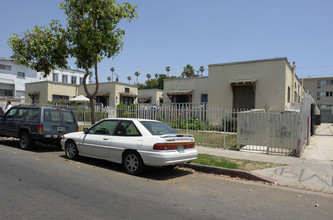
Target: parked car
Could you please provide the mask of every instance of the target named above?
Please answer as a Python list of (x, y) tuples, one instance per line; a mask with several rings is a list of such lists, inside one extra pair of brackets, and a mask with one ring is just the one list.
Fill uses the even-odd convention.
[(60, 142), (63, 135), (67, 133), (78, 131), (78, 125), (74, 113), (70, 110), (65, 109), (41, 106), (25, 106), (21, 105), (19, 106), (14, 106), (2, 116), (0, 116), (0, 136), (14, 137), (20, 139), (20, 147), (23, 149), (29, 149), (33, 147), (36, 141), (44, 143), (53, 143), (61, 147)]
[(123, 118), (113, 119), (108, 118), (100, 121), (88, 129), (87, 127), (81, 132), (70, 133), (63, 136), (61, 143), (67, 157), (71, 159), (77, 159), (79, 155), (95, 158), (103, 159), (122, 164), (126, 172), (130, 174), (137, 175), (143, 172), (145, 166), (167, 166), (171, 167), (183, 163), (192, 161), (197, 158), (198, 153), (195, 147), (195, 142), (192, 135), (179, 134), (173, 129), (167, 125), (159, 121), (152, 120)]

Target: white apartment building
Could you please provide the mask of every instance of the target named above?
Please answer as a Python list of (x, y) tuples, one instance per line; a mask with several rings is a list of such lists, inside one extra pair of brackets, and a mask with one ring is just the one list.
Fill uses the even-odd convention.
[[(34, 82), (45, 81), (59, 82), (60, 83), (78, 85), (83, 84), (83, 77), (86, 72), (71, 69), (67, 70), (63, 69), (59, 69), (52, 71), (45, 79), (42, 75), (42, 73), (36, 71), (23, 65), (17, 64), (13, 58), (0, 58), (0, 104), (1, 106), (5, 105), (6, 101), (9, 100), (17, 104), (21, 103), (25, 103), (25, 84)], [(89, 83), (89, 79), (87, 79), (87, 83)]]

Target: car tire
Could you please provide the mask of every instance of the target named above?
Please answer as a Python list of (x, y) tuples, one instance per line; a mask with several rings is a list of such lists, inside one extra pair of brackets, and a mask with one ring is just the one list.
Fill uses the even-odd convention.
[(27, 150), (31, 149), (33, 144), (35, 144), (35, 141), (30, 137), (29, 133), (25, 131), (20, 134), (20, 146), (23, 150)]
[(65, 153), (68, 158), (74, 160), (78, 158), (79, 154), (78, 150), (74, 141), (67, 141), (65, 145)]
[(126, 151), (123, 158), (123, 166), (125, 170), (126, 173), (133, 175), (138, 175), (142, 173), (143, 171), (145, 166), (141, 157), (139, 153), (135, 151)]

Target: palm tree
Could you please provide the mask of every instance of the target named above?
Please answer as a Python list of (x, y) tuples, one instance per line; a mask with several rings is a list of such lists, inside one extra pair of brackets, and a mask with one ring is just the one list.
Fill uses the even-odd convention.
[(137, 70), (134, 74), (137, 78), (137, 84), (138, 82), (138, 77), (140, 74)]
[(199, 71), (201, 72), (201, 76), (203, 76), (203, 73), (205, 70), (203, 66), (200, 66)]
[(187, 77), (193, 77), (195, 74), (193, 66), (189, 64), (187, 64), (185, 68), (184, 66), (184, 69), (181, 75), (182, 75), (182, 77), (186, 76)]
[(110, 83), (111, 78), (109, 75), (107, 78), (107, 79)]
[(111, 67), (110, 71), (112, 72), (112, 82), (113, 80), (113, 75), (115, 70), (114, 67)]
[(168, 72), (167, 76), (169, 77), (170, 67), (168, 65), (166, 68), (167, 74)]
[(132, 78), (130, 77), (132, 76), (128, 76), (127, 78), (129, 81), (129, 85)]
[(157, 79), (159, 75), (158, 73), (155, 73), (155, 79)]
[(152, 75), (148, 73), (146, 76), (148, 79), (149, 81), (151, 77), (151, 76)]

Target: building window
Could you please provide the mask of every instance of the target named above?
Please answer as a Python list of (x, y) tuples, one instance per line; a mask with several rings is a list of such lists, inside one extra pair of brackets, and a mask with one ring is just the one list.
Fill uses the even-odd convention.
[(300, 85), (298, 83), (298, 94), (300, 94)]
[(0, 96), (13, 96), (13, 91), (11, 90), (0, 89)]
[(298, 98), (297, 92), (295, 90), (294, 95), (294, 102), (298, 102), (297, 98)]
[(290, 94), (291, 96), (290, 91), (291, 93), (290, 88), (288, 85), (288, 92), (287, 96), (288, 94), (287, 99), (288, 103), (290, 103)]
[(326, 92), (317, 92), (317, 97), (325, 97), (326, 96)]
[(69, 100), (69, 96), (57, 95), (52, 95), (52, 100), (55, 101), (63, 100), (64, 101), (68, 101)]
[(79, 80), (80, 80), (79, 84), (82, 85), (83, 83), (83, 77), (80, 77)]
[(12, 70), (12, 67), (8, 65), (6, 65), (0, 64), (0, 69), (7, 70)]
[(68, 76), (66, 75), (62, 75), (62, 82), (64, 83), (68, 83)]
[(57, 73), (53, 73), (53, 79), (51, 79), (55, 82), (58, 82), (58, 78), (59, 74)]
[(127, 105), (133, 104), (133, 99), (134, 98), (130, 97), (121, 96), (120, 101), (120, 103)]
[(125, 93), (130, 93), (130, 89), (129, 88), (125, 88)]
[(333, 85), (333, 80), (318, 80), (317, 82), (318, 86), (329, 85)]
[(201, 103), (207, 103), (208, 101), (208, 95), (206, 94), (202, 94), (201, 97)]
[(25, 73), (23, 72), (19, 72), (18, 71), (17, 76), (20, 77), (24, 78), (25, 77)]
[(71, 79), (71, 84), (76, 84), (77, 78), (76, 76), (72, 76)]
[(24, 78), (25, 77), (25, 73), (23, 72), (18, 72), (17, 74), (17, 78), (18, 77)]

